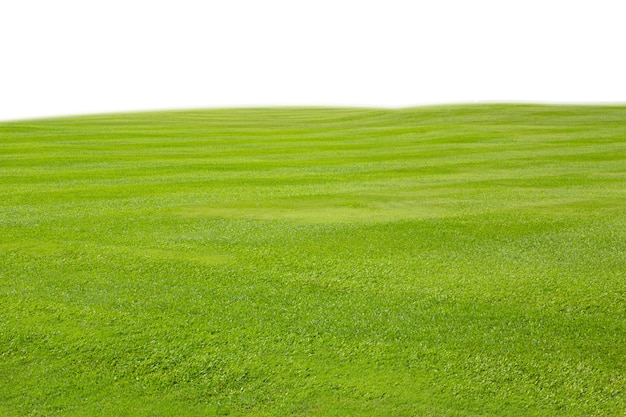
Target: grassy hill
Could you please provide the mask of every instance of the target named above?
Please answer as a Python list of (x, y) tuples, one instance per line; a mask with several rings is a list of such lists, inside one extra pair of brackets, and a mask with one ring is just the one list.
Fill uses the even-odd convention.
[(626, 409), (626, 106), (467, 105), (398, 109), (268, 108), (138, 113), (21, 121), (0, 124), (0, 416), (313, 415), (334, 416), (623, 416)]

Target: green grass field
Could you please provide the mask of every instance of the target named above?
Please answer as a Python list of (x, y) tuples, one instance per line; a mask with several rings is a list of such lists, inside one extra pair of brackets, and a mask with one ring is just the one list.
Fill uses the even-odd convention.
[(0, 124), (0, 416), (184, 416), (209, 415), (284, 416), (623, 416), (626, 411), (626, 106), (455, 105), (392, 110), (374, 109), (274, 108), (138, 113), (6, 122)]

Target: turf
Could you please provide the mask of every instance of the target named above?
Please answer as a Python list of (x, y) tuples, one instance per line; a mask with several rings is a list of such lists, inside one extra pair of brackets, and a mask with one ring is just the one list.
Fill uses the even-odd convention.
[(0, 416), (312, 415), (343, 416), (624, 416), (626, 405), (626, 106), (554, 106), (493, 104), (424, 107), (407, 109), (291, 108), (202, 110), (88, 116), (0, 123)]

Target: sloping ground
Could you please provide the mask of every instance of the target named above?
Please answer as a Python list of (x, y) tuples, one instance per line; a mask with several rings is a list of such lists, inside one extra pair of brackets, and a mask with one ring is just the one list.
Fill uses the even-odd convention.
[(88, 116), (0, 123), (0, 415), (213, 415), (622, 416), (626, 407), (626, 107), (505, 105), (427, 107), (396, 110), (366, 109), (239, 109)]

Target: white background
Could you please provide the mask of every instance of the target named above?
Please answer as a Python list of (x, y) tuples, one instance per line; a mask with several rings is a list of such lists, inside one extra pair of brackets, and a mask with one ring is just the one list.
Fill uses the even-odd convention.
[(626, 18), (621, 1), (482, 0), (380, 1), (305, 0), (143, 1), (0, 0), (0, 120), (84, 113), (183, 108), (281, 105), (345, 105), (393, 107), (441, 103), (512, 101), (545, 102), (626, 102)]

